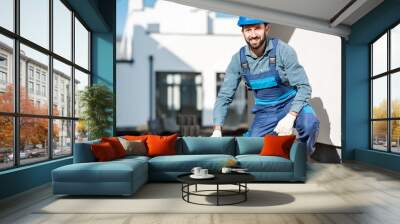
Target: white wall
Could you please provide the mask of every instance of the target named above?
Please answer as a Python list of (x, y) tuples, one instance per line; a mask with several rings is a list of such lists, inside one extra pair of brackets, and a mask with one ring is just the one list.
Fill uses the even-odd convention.
[(299, 61), (303, 66), (309, 78), (309, 81), (312, 88), (312, 97), (311, 102), (320, 120), (320, 130), (318, 142), (340, 146), (341, 144), (341, 41), (339, 37), (301, 29), (295, 29), (293, 34), (288, 43), (293, 46), (297, 53)]

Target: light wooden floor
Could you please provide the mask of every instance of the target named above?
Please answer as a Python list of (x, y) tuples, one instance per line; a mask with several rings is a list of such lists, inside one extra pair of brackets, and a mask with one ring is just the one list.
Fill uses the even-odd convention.
[(54, 200), (49, 185), (40, 187), (31, 191), (0, 202), (0, 223), (26, 223), (30, 224), (71, 223), (84, 223), (127, 224), (131, 223), (144, 224), (178, 224), (182, 223), (215, 224), (225, 223), (234, 224), (240, 223), (251, 224), (267, 223), (271, 224), (278, 223), (302, 223), (306, 224), (321, 223), (359, 223), (400, 224), (400, 174), (390, 172), (356, 163), (336, 164), (325, 164), (315, 163), (310, 166), (308, 182), (316, 183), (333, 192), (350, 203), (354, 201), (367, 203), (361, 213), (353, 214), (150, 214), (40, 214), (32, 213), (36, 208)]

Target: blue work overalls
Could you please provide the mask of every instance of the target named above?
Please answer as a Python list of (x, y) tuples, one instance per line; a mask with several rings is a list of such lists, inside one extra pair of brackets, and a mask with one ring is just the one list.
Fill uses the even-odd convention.
[[(245, 54), (245, 47), (240, 48), (240, 60), (245, 82), (249, 89), (253, 90), (255, 99), (255, 103), (251, 113), (255, 114), (253, 123), (250, 129), (244, 136), (263, 136), (267, 134), (272, 134), (274, 129), (279, 121), (288, 114), (293, 100), (297, 92), (295, 87), (288, 86), (282, 83), (278, 72), (276, 68), (276, 48), (278, 43), (278, 39), (271, 39), (273, 47), (269, 53), (269, 71), (258, 74), (252, 74)], [(313, 154), (315, 142), (318, 135), (319, 127), (319, 121), (314, 111), (308, 103), (300, 110), (296, 119), (294, 125), (299, 135), (299, 139), (307, 144), (307, 151), (308, 155)]]

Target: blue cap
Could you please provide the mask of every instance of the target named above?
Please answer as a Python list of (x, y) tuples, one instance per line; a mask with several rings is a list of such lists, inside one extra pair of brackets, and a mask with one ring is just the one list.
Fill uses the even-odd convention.
[(238, 21), (237, 24), (240, 28), (241, 27), (245, 25), (250, 25), (261, 24), (268, 23), (268, 22), (258, 19), (251, 18), (242, 16), (240, 16)]

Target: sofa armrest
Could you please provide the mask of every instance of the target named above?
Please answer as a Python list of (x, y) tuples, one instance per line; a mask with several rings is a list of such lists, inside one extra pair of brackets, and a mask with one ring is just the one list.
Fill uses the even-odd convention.
[(96, 140), (92, 141), (84, 142), (80, 143), (76, 143), (74, 144), (73, 163), (78, 163), (95, 162), (96, 160), (91, 150), (91, 145), (94, 144), (100, 143), (100, 140)]
[(293, 177), (294, 181), (305, 181), (306, 179), (306, 168), (307, 164), (306, 151), (306, 144), (298, 140), (296, 140), (293, 144), (290, 151), (290, 159), (293, 163)]

